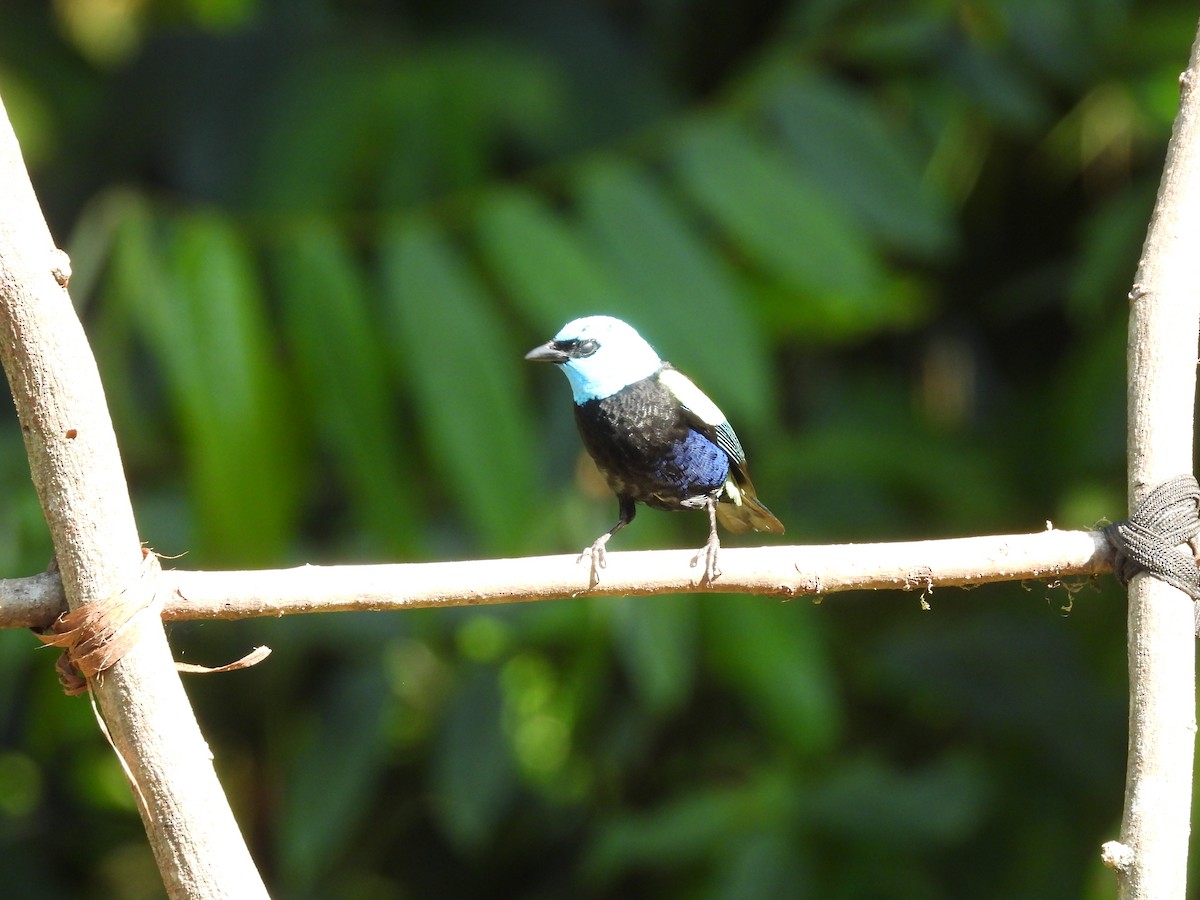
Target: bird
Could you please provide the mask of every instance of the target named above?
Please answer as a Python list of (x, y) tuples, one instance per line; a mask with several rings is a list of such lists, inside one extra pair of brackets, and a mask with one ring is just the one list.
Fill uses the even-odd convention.
[(658, 510), (705, 509), (709, 515), (709, 539), (691, 560), (693, 568), (703, 559), (703, 581), (711, 586), (720, 573), (717, 563), (719, 550), (718, 521), (730, 532), (754, 531), (783, 534), (784, 526), (757, 497), (747, 469), (743, 448), (728, 420), (712, 400), (685, 375), (663, 359), (635, 328), (615, 316), (595, 315), (571, 320), (549, 341), (526, 353), (526, 360), (557, 364), (565, 374), (572, 390), (575, 420), (584, 445), (619, 502), (619, 521), (581, 552), (577, 562), (591, 562), (590, 583), (595, 587), (605, 566), (607, 541), (634, 520), (637, 502)]

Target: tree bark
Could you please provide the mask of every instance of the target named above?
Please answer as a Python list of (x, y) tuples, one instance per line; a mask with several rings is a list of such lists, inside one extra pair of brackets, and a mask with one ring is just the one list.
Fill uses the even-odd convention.
[[(1134, 509), (1151, 489), (1174, 476), (1193, 472), (1193, 421), (1200, 308), (1200, 97), (1200, 37), (1196, 39), (1187, 70), (1181, 75), (1181, 104), (1168, 149), (1164, 172), (1130, 300), (1132, 304), (1128, 356), (1128, 404), (1129, 504)], [(1117, 870), (1121, 898), (1181, 898), (1185, 897), (1195, 735), (1195, 647), (1193, 601), (1185, 594), (1148, 575), (1138, 575), (1130, 583), (1128, 618), (1130, 721), (1126, 792), (1120, 840), (1104, 846), (1104, 859)]]
[[(116, 441), (95, 361), (66, 289), (69, 263), (50, 237), (4, 108), (0, 104), (0, 358), (11, 387), (38, 496), (50, 530), (67, 603), (73, 609), (128, 591), (157, 590), (154, 575), (142, 577), (143, 556)], [(161, 623), (156, 615), (141, 616), (141, 641), (92, 686), (114, 745), (132, 779), (141, 814), (170, 897), (266, 897), (266, 893), (214, 773), (212, 761), (174, 667)]]

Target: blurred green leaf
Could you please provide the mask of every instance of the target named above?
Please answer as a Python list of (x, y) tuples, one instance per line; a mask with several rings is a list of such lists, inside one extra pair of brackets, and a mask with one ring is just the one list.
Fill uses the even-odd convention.
[[(53, 558), (55, 553), (39, 499), (30, 480), (30, 469), (22, 436), (15, 427), (5, 431), (0, 428), (0, 484), (6, 485), (5, 500), (0, 507), (0, 571), (14, 577), (45, 567), (45, 561)], [(8, 681), (5, 690), (0, 690), (0, 705), (6, 690), (22, 691), (20, 683)], [(21, 652), (9, 658), (29, 660), (28, 656)], [(4, 668), (0, 664), (0, 682), (3, 682)], [(13, 637), (23, 636), (18, 629)], [(0, 644), (0, 656), (4, 648)]]
[(301, 210), (340, 209), (350, 202), (376, 209), (416, 202), (480, 182), (490, 174), (498, 148), (513, 138), (530, 147), (546, 143), (560, 128), (561, 89), (557, 73), (528, 49), (497, 40), (478, 40), (427, 46), (406, 54), (379, 52), (332, 39), (310, 47), (274, 85), (268, 101), (262, 103), (259, 152), (249, 187), (252, 198), (267, 206)]
[(469, 853), (477, 850), (491, 840), (506, 808), (516, 795), (517, 771), (501, 725), (499, 692), (494, 670), (467, 671), (461, 688), (447, 702), (441, 727), (435, 739), (430, 784), (433, 808), (442, 828), (453, 843)]
[(384, 152), (381, 156), (380, 202), (402, 203), (476, 183), (489, 176), (499, 151), (510, 140), (525, 146), (542, 146), (560, 131), (563, 97), (560, 73), (528, 48), (494, 40), (473, 40), (449, 45), (428, 47), (418, 54), (392, 60), (388, 74), (371, 85), (375, 100), (375, 124), (384, 130)]
[(608, 607), (614, 620), (615, 646), (643, 705), (652, 713), (662, 715), (678, 708), (690, 693), (695, 675), (698, 614), (694, 597), (664, 596), (613, 601)]
[(418, 521), (397, 512), (400, 504), (417, 502), (421, 484), (410, 476), (415, 469), (412, 453), (397, 428), (392, 389), (379, 336), (378, 312), (370, 303), (370, 292), (359, 262), (352, 256), (349, 246), (329, 225), (311, 221), (282, 231), (272, 244), (274, 269), (280, 288), (282, 318), (307, 407), (322, 444), (333, 455), (336, 468), (353, 498), (353, 513), (369, 531), (372, 545), (391, 548), (418, 544), (421, 530)]
[(388, 761), (388, 689), (377, 655), (369, 655), (357, 666), (333, 672), (321, 689), (307, 732), (287, 752), (289, 762), (277, 837), (282, 883), (288, 896), (306, 896), (343, 852), (352, 845), (359, 828), (367, 827), (358, 814), (372, 794)]
[(714, 880), (713, 889), (704, 895), (714, 900), (773, 900), (780, 897), (809, 895), (819, 883), (814, 868), (813, 854), (791, 830), (776, 827), (734, 839), (724, 848), (722, 864)]
[(932, 65), (950, 39), (954, 28), (954, 13), (952, 9), (934, 4), (916, 4), (904, 5), (892, 4), (879, 15), (862, 18), (845, 36), (844, 50), (855, 63), (866, 65), (907, 68), (915, 64)]
[(20, 142), (24, 164), (33, 169), (38, 168), (50, 152), (58, 136), (54, 115), (57, 111), (47, 97), (42, 96), (42, 89), (35, 80), (25, 78), (10, 66), (0, 66), (0, 86), (3, 90), (5, 112), (14, 133)]
[(709, 121), (694, 124), (677, 143), (675, 158), (677, 176), (686, 192), (737, 245), (766, 271), (804, 293), (830, 292), (854, 301), (879, 288), (883, 275), (864, 234), (776, 150), (731, 122)]
[(366, 86), (377, 83), (383, 68), (377, 55), (360, 53), (352, 57), (334, 43), (310, 48), (259, 94), (252, 95), (257, 132), (256, 157), (246, 161), (248, 171), (242, 195), (231, 197), (230, 202), (297, 212), (338, 209), (361, 190), (357, 178), (361, 170), (361, 147), (368, 146), (375, 112), (375, 94)]
[(737, 693), (749, 714), (796, 752), (807, 757), (829, 748), (841, 732), (840, 709), (829, 663), (810, 604), (778, 605), (762, 598), (728, 598), (705, 605), (704, 640), (710, 666)]
[(939, 520), (952, 530), (969, 528), (972, 523), (994, 529), (1014, 526), (1009, 519), (1016, 497), (1001, 491), (995, 472), (996, 461), (986, 446), (964, 446), (951, 441), (937, 441), (906, 414), (907, 423), (889, 422), (893, 415), (882, 411), (889, 402), (895, 411), (897, 399), (888, 387), (874, 389), (864, 382), (859, 390), (848, 391), (841, 399), (856, 409), (836, 426), (816, 425), (794, 440), (774, 477), (786, 485), (798, 486), (806, 493), (809, 522), (819, 522), (822, 533), (853, 539), (897, 539), (906, 534), (914, 538), (920, 516), (913, 510), (935, 511)]
[(814, 76), (793, 77), (771, 95), (766, 110), (779, 129), (798, 165), (818, 184), (825, 197), (888, 246), (927, 260), (945, 259), (953, 244), (951, 209), (944, 199), (931, 189), (924, 178), (923, 165), (909, 136), (884, 121), (883, 114), (863, 97), (832, 81)]
[(1138, 252), (1153, 205), (1153, 191), (1147, 183), (1141, 189), (1122, 193), (1096, 210), (1088, 220), (1081, 236), (1079, 257), (1073, 272), (1066, 309), (1079, 324), (1086, 327), (1108, 321), (1112, 309), (1125, 307), (1129, 283), (1138, 264)]
[(787, 776), (767, 769), (744, 785), (718, 788), (698, 786), (646, 813), (621, 815), (602, 825), (584, 864), (591, 878), (606, 881), (631, 870), (689, 866), (708, 863), (732, 840), (739, 836), (777, 827), (794, 813), (794, 787)]
[[(180, 397), (190, 438), (189, 451), (194, 454), (202, 536), (217, 532), (210, 539), (226, 561), (276, 559), (283, 555), (299, 504), (299, 453), (304, 446), (294, 421), (258, 275), (245, 242), (225, 221), (209, 215), (181, 221), (171, 246), (175, 283), (184, 288), (180, 300), (189, 307), (190, 322), (180, 340), (191, 344), (202, 369), (195, 384), (189, 375), (180, 380), (188, 385)], [(160, 340), (154, 343), (162, 364), (168, 365), (176, 343)]]
[(579, 316), (604, 313), (631, 303), (616, 280), (569, 224), (533, 195), (510, 189), (493, 191), (480, 202), (477, 213), (477, 237), (482, 255), (512, 303), (543, 330), (554, 332), (566, 321)]
[(954, 86), (979, 114), (998, 124), (1019, 132), (1032, 133), (1051, 118), (1051, 109), (1047, 98), (1037, 89), (1027, 70), (1014, 64), (1014, 61), (982, 43), (956, 43), (949, 48), (945, 61), (955, 80)]
[[(1124, 725), (1124, 710), (1098, 702), (1100, 689), (1081, 654), (1075, 633), (1062, 626), (1031, 631), (1021, 621), (988, 607), (968, 617), (941, 623), (935, 628), (910, 621), (897, 624), (886, 637), (874, 640), (866, 668), (884, 693), (903, 696), (908, 703), (939, 710), (939, 717), (971, 730), (972, 742), (1030, 747), (1031, 754), (1063, 789), (1072, 782), (1087, 783), (1089, 775), (1103, 778), (1120, 772), (1123, 741), (1096, 747), (1087, 736)], [(1070, 598), (1055, 599), (1035, 588), (1032, 599), (1041, 607), (1058, 608)], [(1011, 585), (1008, 603), (1017, 602), (1023, 592)]]
[(192, 474), (191, 484), (197, 512), (199, 549), (207, 558), (228, 563), (244, 563), (280, 557), (288, 540), (299, 501), (297, 478), (300, 441), (288, 407), (259, 283), (248, 248), (228, 223), (210, 215), (177, 219), (160, 239), (148, 214), (131, 204), (116, 234), (110, 287), (114, 302), (125, 306), (165, 375), (185, 437), (184, 448)]
[(561, 672), (542, 653), (525, 651), (516, 655), (503, 665), (501, 678), (504, 700), (504, 723), (518, 767), (527, 781), (548, 792), (553, 792), (565, 787), (564, 778), (568, 778), (572, 738), (581, 694), (579, 686), (566, 683)]
[(1097, 70), (1108, 74), (1105, 56), (1095, 51), (1106, 44), (1106, 36), (1122, 30), (1128, 22), (1127, 4), (1122, 0), (1073, 0), (1059, 4), (1019, 3), (1008, 4), (1005, 11), (1013, 44), (1030, 66), (1054, 79), (1062, 88), (1072, 88)]
[(802, 813), (813, 831), (828, 837), (851, 841), (869, 841), (891, 846), (955, 845), (969, 838), (972, 832), (982, 825), (992, 788), (977, 758), (961, 755), (936, 759), (911, 772), (901, 772), (876, 759), (862, 757), (845, 761), (831, 776), (805, 796)]
[[(1128, 327), (1123, 318), (1109, 316), (1102, 320), (1093, 320), (1088, 333), (1075, 341), (1064, 355), (1066, 365), (1048, 397), (1046, 433), (1058, 438), (1050, 443), (1063, 465), (1069, 465), (1082, 477), (1092, 472), (1109, 480), (1110, 489), (1121, 495), (1125, 486), (1112, 476), (1121, 470), (1119, 462), (1127, 441), (1127, 412), (1124, 400), (1126, 373), (1112, 363), (1125, 352), (1128, 345)], [(1106, 513), (1114, 521), (1122, 517), (1123, 502)], [(1091, 527), (1095, 522), (1075, 522), (1074, 527)]]
[(395, 337), (391, 344), (414, 392), (428, 451), (458, 502), (492, 546), (514, 551), (523, 545), (523, 524), (536, 510), (535, 431), (526, 410), (517, 369), (523, 355), (519, 344), (506, 338), (506, 329), (490, 304), (484, 290), (467, 269), (465, 260), (430, 226), (420, 221), (398, 225), (384, 235), (381, 246), (384, 289)]

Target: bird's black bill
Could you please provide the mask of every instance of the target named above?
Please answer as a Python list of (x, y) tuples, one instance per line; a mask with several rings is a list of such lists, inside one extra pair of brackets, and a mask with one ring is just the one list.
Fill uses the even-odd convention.
[(566, 361), (571, 357), (552, 341), (544, 345), (539, 346), (528, 352), (525, 356), (525, 360), (555, 363), (562, 363)]

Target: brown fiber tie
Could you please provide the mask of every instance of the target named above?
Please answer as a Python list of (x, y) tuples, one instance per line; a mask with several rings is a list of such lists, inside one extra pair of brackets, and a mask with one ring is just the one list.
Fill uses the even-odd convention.
[(144, 559), (132, 584), (99, 600), (86, 603), (61, 615), (47, 628), (34, 634), (46, 644), (63, 648), (57, 667), (62, 685), (68, 696), (86, 692), (88, 679), (98, 676), (119, 661), (137, 641), (144, 615), (158, 617), (161, 613), (161, 602), (157, 590), (160, 567), (157, 555), (144, 547)]

